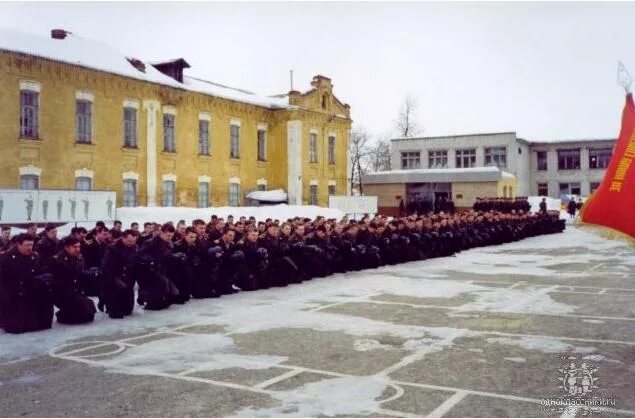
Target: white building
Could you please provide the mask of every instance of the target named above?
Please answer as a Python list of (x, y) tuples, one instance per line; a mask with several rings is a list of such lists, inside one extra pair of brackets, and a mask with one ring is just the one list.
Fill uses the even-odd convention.
[(391, 140), (391, 163), (394, 170), (415, 169), (461, 168), (496, 166), (505, 171), (515, 175), (518, 183), (517, 196), (541, 195), (558, 198), (566, 194), (587, 196), (598, 187), (610, 160), (616, 139), (585, 139), (530, 141), (517, 137), (516, 132), (502, 132), (438, 137), (396, 138)]

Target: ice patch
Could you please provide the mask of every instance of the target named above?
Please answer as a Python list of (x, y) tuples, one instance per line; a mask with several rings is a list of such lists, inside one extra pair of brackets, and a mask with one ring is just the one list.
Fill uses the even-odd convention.
[(605, 323), (605, 321), (596, 319), (582, 319), (583, 323), (584, 322), (595, 324), (600, 324)]
[(591, 355), (587, 355), (581, 358), (584, 360), (596, 361), (603, 361), (611, 363), (617, 363), (621, 364), (622, 362), (618, 360), (610, 359), (604, 356), (604, 355), (597, 354), (593, 354)]
[(500, 338), (486, 338), (487, 343), (495, 343), (519, 346), (524, 349), (529, 350), (538, 350), (547, 353), (563, 353), (570, 350), (577, 353), (586, 353), (595, 351), (597, 349), (593, 347), (576, 347), (556, 339), (537, 337), (527, 337), (513, 338), (504, 337)]
[(41, 380), (43, 378), (41, 375), (30, 372), (27, 372), (22, 376), (4, 381), (0, 381), (0, 386), (21, 385), (29, 385)]
[(518, 363), (525, 363), (526, 361), (526, 359), (521, 357), (507, 357), (503, 359)]
[(477, 348), (468, 348), (468, 351), (473, 352), (479, 353), (483, 353), (484, 352), (483, 349)]
[(258, 409), (249, 408), (240, 410), (234, 414), (238, 417), (322, 417), (370, 415), (380, 408), (379, 398), (390, 383), (389, 379), (373, 376), (363, 376), (359, 377), (348, 377), (329, 379), (307, 384), (297, 389), (275, 393), (271, 396), (281, 401), (281, 405), (272, 408)]
[(113, 372), (136, 373), (171, 373), (194, 369), (198, 371), (217, 370), (229, 368), (264, 369), (277, 365), (287, 360), (287, 357), (258, 355), (243, 355), (235, 353), (238, 349), (231, 338), (217, 334), (211, 335), (183, 336), (156, 340), (127, 349), (122, 354), (111, 360), (104, 362)]
[(382, 344), (378, 341), (373, 339), (359, 339), (354, 341), (354, 347), (356, 351), (362, 351), (362, 352), (380, 349), (387, 350), (395, 349), (389, 345)]
[(457, 311), (477, 311), (519, 313), (554, 314), (566, 314), (576, 311), (576, 306), (554, 301), (548, 294), (556, 289), (557, 285), (551, 287), (529, 287), (524, 289), (492, 288), (473, 293), (478, 297), (476, 301), (470, 302), (456, 308)]

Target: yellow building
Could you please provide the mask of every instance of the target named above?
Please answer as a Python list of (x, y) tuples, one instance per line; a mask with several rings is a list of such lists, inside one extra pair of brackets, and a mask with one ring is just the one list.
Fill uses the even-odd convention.
[(246, 205), (246, 193), (255, 190), (283, 189), (288, 193), (289, 203), (327, 205), (329, 194), (348, 195), (348, 143), (351, 124), (350, 107), (336, 98), (330, 78), (318, 75), (313, 78), (310, 89), (304, 93), (293, 91), (279, 96), (263, 96), (183, 75), (188, 63), (182, 59), (151, 64), (132, 57), (127, 57), (101, 43), (84, 39), (61, 30), (53, 30), (50, 37), (41, 37), (0, 28), (0, 188), (116, 190), (118, 206), (207, 206)]

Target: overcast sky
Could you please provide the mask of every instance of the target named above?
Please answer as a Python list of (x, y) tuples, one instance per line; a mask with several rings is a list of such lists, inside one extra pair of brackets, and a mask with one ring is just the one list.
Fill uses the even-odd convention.
[(418, 98), (418, 119), (428, 135), (460, 134), (481, 132), (516, 131), (520, 137), (537, 140), (584, 137), (617, 137), (624, 92), (616, 83), (616, 65), (620, 58), (635, 75), (635, 3), (202, 3), (0, 3), (0, 25), (49, 36), (51, 28), (63, 28), (81, 36), (105, 42), (124, 53), (148, 60), (183, 57), (191, 64), (190, 75), (265, 94), (288, 92), (290, 68), (294, 70), (295, 89), (305, 91), (315, 73), (332, 77), (336, 96), (351, 106), (353, 122), (376, 136), (392, 132), (400, 104), (408, 94)]

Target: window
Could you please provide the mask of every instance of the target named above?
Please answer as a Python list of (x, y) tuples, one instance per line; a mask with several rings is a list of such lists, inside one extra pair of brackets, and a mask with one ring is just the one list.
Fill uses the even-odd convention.
[(456, 168), (467, 168), (474, 167), (476, 162), (476, 149), (463, 149), (459, 150), (456, 150)]
[(317, 134), (313, 133), (310, 134), (309, 153), (309, 162), (312, 163), (317, 163)]
[(77, 132), (77, 142), (82, 143), (92, 143), (92, 102), (85, 100), (77, 100), (76, 103)]
[(137, 181), (133, 179), (125, 179), (123, 182), (123, 207), (133, 207), (137, 206)]
[(604, 149), (589, 149), (589, 167), (592, 169), (606, 169), (608, 166), (611, 159), (612, 153), (612, 148), (606, 148)]
[(137, 109), (129, 107), (125, 107), (123, 116), (124, 120), (124, 147), (135, 148), (137, 147)]
[(432, 169), (441, 168), (447, 168), (448, 161), (447, 150), (429, 150), (428, 153), (428, 167)]
[(199, 182), (198, 187), (198, 207), (201, 208), (206, 208), (210, 206), (209, 203), (209, 183), (207, 182)]
[(420, 152), (401, 152), (401, 169), (415, 169), (420, 168)]
[(538, 195), (541, 196), (548, 196), (548, 184), (546, 183), (538, 183)]
[(239, 206), (240, 204), (240, 185), (237, 183), (230, 183), (229, 188), (229, 205), (232, 206)]
[(21, 90), (20, 95), (20, 134), (21, 138), (26, 138), (33, 139), (38, 138), (39, 108), (39, 93), (34, 91), (26, 90)]
[(175, 181), (163, 181), (163, 186), (162, 205), (165, 207), (175, 207)]
[(318, 186), (316, 185), (310, 185), (309, 205), (318, 205)]
[(198, 151), (199, 155), (210, 155), (209, 146), (209, 121), (205, 120), (199, 120), (199, 147)]
[(323, 94), (322, 99), (322, 103), (321, 105), (323, 109), (326, 109), (328, 104), (328, 96), (327, 94)]
[(570, 150), (558, 150), (558, 170), (575, 170), (580, 169), (580, 149), (572, 149)]
[(175, 115), (171, 114), (163, 114), (163, 131), (164, 147), (164, 151), (171, 152), (176, 152), (175, 133)]
[(39, 189), (39, 176), (35, 175), (21, 175), (20, 178), (20, 188), (24, 190), (35, 190)]
[(561, 199), (564, 195), (580, 195), (580, 183), (560, 183), (559, 186), (560, 195)]
[(260, 191), (265, 191), (266, 189), (266, 185), (264, 184), (261, 184), (257, 185), (257, 190)]
[(257, 140), (258, 160), (261, 161), (266, 161), (266, 131), (262, 129), (259, 129), (257, 133)]
[(596, 191), (599, 188), (600, 184), (599, 182), (590, 182), (590, 193), (592, 193)]
[(329, 136), (328, 139), (328, 164), (335, 164), (335, 137), (333, 136)]
[(336, 189), (335, 185), (328, 185), (328, 195), (336, 195)]
[(505, 147), (496, 147), (494, 148), (485, 148), (485, 166), (495, 166), (501, 168), (506, 168), (506, 151), (507, 151)]
[(92, 189), (92, 179), (89, 177), (77, 177), (76, 180), (76, 190), (81, 191), (91, 191)]
[(240, 158), (239, 142), (240, 138), (239, 139), (240, 133), (240, 126), (232, 124), (230, 127), (230, 158)]
[(545, 151), (538, 151), (536, 152), (537, 164), (537, 170), (540, 171), (544, 171), (548, 170), (547, 161), (547, 152)]

